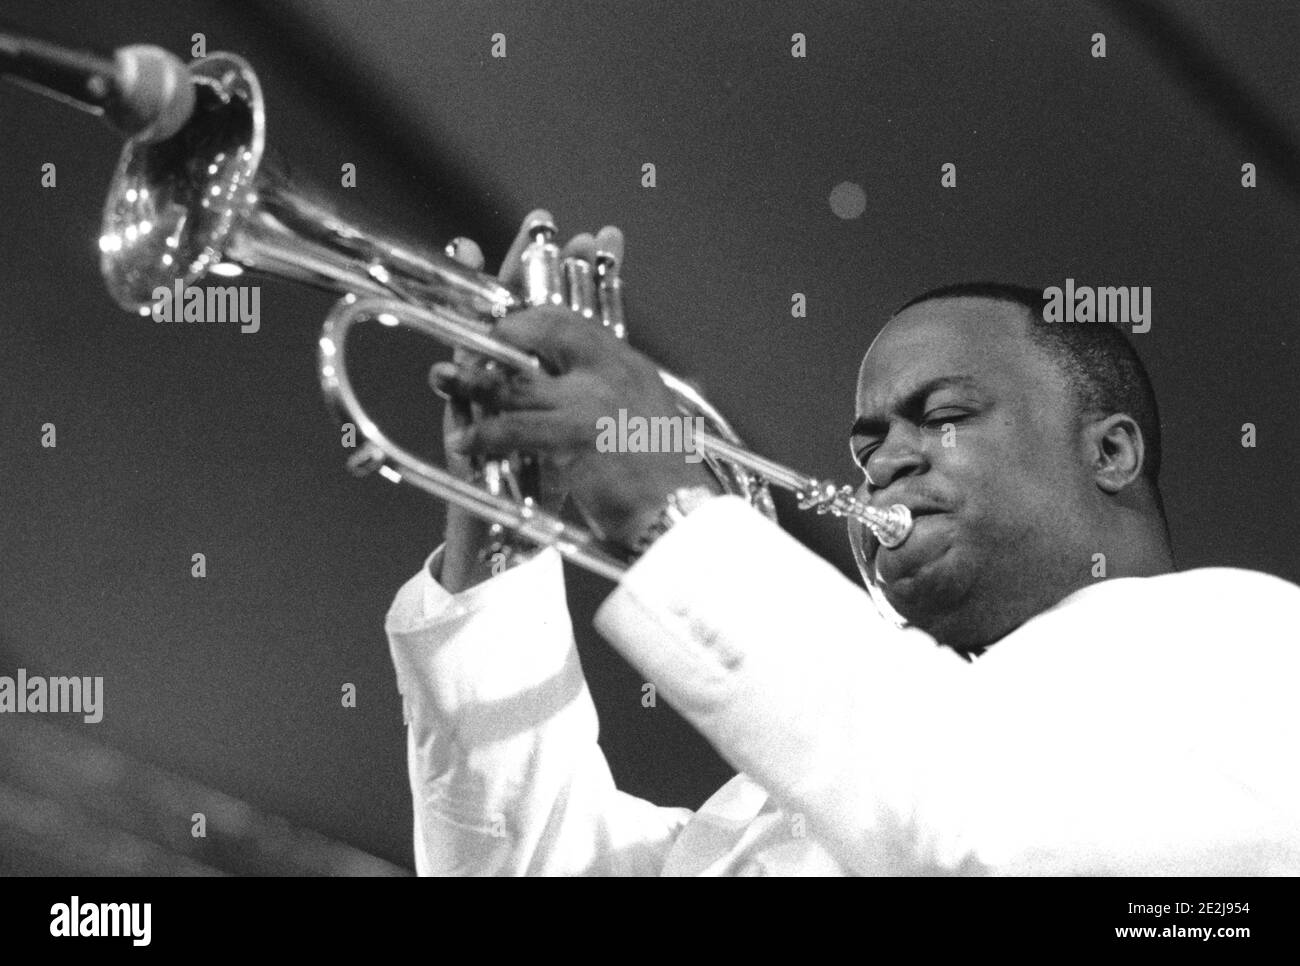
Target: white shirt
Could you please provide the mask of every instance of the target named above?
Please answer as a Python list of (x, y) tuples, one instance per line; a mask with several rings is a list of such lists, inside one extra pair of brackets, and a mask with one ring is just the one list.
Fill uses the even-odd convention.
[(432, 580), (427, 565), (400, 589), (385, 627), (408, 720), (408, 761), (414, 802), (416, 867), (421, 874), (1300, 874), (1300, 718), (1294, 707), (1300, 672), (1300, 587), (1262, 573), (1223, 568), (1097, 582), (1035, 617), (969, 663), (917, 629), (899, 630), (880, 618), (865, 592), (734, 496), (703, 505), (656, 542), (597, 611), (596, 627), (740, 773), (697, 811), (659, 807), (616, 790), (597, 742), (597, 720), (573, 643), (558, 556), (553, 550), (453, 597)]

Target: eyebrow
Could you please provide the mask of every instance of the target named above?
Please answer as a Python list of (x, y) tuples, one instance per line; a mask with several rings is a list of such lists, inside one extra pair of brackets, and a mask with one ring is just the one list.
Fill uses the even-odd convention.
[[(918, 406), (931, 394), (945, 388), (978, 389), (979, 383), (977, 379), (968, 375), (953, 375), (934, 378), (924, 383), (893, 404), (893, 410), (904, 410)], [(867, 416), (863, 416), (856, 418), (849, 435), (851, 440), (861, 435), (872, 435), (883, 426), (884, 420)]]

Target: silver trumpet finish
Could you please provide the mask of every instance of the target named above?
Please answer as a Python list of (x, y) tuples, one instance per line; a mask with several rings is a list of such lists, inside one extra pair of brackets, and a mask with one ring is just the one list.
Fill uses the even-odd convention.
[[(345, 360), (347, 336), (354, 325), (370, 321), (406, 327), (514, 370), (540, 367), (538, 359), (492, 336), (493, 321), (526, 305), (563, 304), (622, 335), (625, 331), (617, 254), (598, 250), (594, 266), (561, 259), (551, 224), (538, 224), (523, 259), (523, 283), (519, 292), (441, 252), (399, 242), (358, 228), (298, 191), (266, 156), (264, 103), (260, 85), (250, 66), (238, 56), (219, 52), (189, 65), (197, 99), (194, 116), (175, 137), (157, 143), (127, 142), (105, 205), (100, 243), (102, 272), (111, 295), (121, 307), (148, 315), (157, 289), (195, 282), (208, 275), (231, 277), (247, 272), (293, 280), (344, 295), (327, 317), (319, 341), (318, 364), (323, 393), (341, 420), (353, 422), (363, 441), (347, 462), (355, 475), (377, 472), (457, 504), (527, 542), (556, 547), (565, 558), (616, 581), (630, 566), (627, 551), (539, 509), (509, 478), (527, 457), (496, 461), (483, 486), (462, 479), (395, 444), (367, 414), (351, 385)], [(708, 429), (695, 442), (723, 486), (775, 520), (768, 483), (795, 491), (802, 507), (861, 521), (886, 547), (899, 545), (911, 530), (910, 514), (901, 504), (882, 511), (856, 501), (850, 489), (805, 476), (748, 451), (728, 422), (699, 392), (671, 372), (659, 371), (683, 415), (703, 418)]]
[(196, 110), (191, 120), (175, 137), (156, 144), (126, 143), (105, 206), (100, 242), (102, 275), (115, 302), (131, 311), (148, 311), (156, 286), (170, 287), (177, 278), (189, 285), (210, 273), (228, 277), (251, 271), (345, 294), (387, 296), (450, 307), (476, 318), (498, 317), (525, 304), (520, 297), (489, 275), (469, 269), (442, 252), (410, 245), (366, 231), (338, 217), (329, 206), (301, 194), (266, 153), (264, 104), (260, 84), (250, 66), (237, 55), (217, 53), (188, 65), (196, 86)]
[[(373, 319), (390, 326), (401, 324), (445, 343), (475, 352), (514, 370), (541, 369), (538, 358), (492, 336), (489, 327), (469, 326), (449, 312), (432, 307), (422, 308), (392, 299), (366, 298), (338, 303), (326, 321), (320, 344), (319, 359), (323, 393), (344, 419), (349, 417), (372, 446), (362, 457), (365, 473), (380, 469), (392, 480), (405, 480), (438, 496), (461, 504), (489, 520), (518, 531), (534, 542), (556, 545), (563, 555), (603, 576), (618, 580), (627, 567), (616, 548), (605, 548), (594, 535), (532, 507), (497, 498), (404, 451), (388, 440), (361, 407), (342, 364), (347, 336), (353, 326)], [(738, 480), (729, 489), (742, 494), (766, 513), (772, 508), (766, 486), (769, 482), (797, 494), (800, 508), (856, 520), (870, 529), (883, 547), (896, 547), (905, 540), (913, 525), (910, 511), (900, 503), (882, 511), (857, 500), (850, 487), (817, 480), (745, 449), (724, 420), (705, 417), (715, 431), (696, 434), (695, 443), (716, 472), (728, 470)], [(660, 370), (662, 380), (681, 400), (697, 411), (714, 411), (697, 391), (670, 373)], [(475, 493), (474, 507), (455, 498), (466, 486)], [(455, 485), (444, 488), (443, 477)]]

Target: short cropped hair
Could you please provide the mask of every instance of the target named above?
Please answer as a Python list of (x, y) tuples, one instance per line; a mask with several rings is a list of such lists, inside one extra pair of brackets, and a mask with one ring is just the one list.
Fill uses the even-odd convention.
[(1128, 414), (1137, 424), (1144, 440), (1145, 456), (1142, 475), (1151, 484), (1162, 518), (1164, 511), (1158, 485), (1161, 460), (1160, 420), (1155, 394), (1148, 373), (1127, 336), (1120, 329), (1107, 323), (1055, 323), (1046, 321), (1044, 309), (1048, 301), (1041, 290), (998, 282), (967, 282), (932, 289), (912, 299), (895, 311), (895, 315), (919, 303), (944, 298), (975, 297), (1018, 304), (1028, 310), (1031, 320), (1027, 330), (1032, 342), (1049, 356), (1070, 384), (1078, 416), (1092, 412)]

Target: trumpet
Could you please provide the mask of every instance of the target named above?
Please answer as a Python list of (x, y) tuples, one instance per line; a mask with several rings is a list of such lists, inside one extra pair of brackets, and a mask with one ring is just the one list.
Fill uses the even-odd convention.
[[(422, 249), (360, 229), (299, 190), (266, 155), (266, 116), (261, 86), (251, 67), (237, 55), (216, 53), (187, 65), (195, 94), (193, 114), (177, 134), (160, 142), (128, 141), (119, 160), (104, 210), (100, 240), (101, 270), (111, 296), (124, 309), (148, 314), (156, 288), (182, 280), (187, 285), (211, 274), (228, 277), (248, 272), (296, 281), (343, 296), (326, 318), (318, 343), (318, 366), (323, 395), (340, 420), (356, 426), (360, 442), (347, 464), (356, 476), (377, 473), (394, 482), (405, 482), (458, 505), (533, 544), (555, 547), (566, 559), (612, 580), (618, 581), (630, 565), (629, 553), (592, 532), (539, 509), (531, 497), (461, 478), (394, 443), (365, 411), (349, 379), (346, 357), (347, 334), (357, 325), (372, 322), (408, 328), (511, 369), (538, 368), (539, 359), (492, 336), (493, 323), (511, 310), (565, 298), (558, 282), (575, 267), (559, 264), (553, 225), (535, 225), (532, 257), (526, 253), (523, 284), (519, 292), (439, 251)], [(661, 368), (660, 375), (684, 417), (701, 417), (707, 429), (694, 442), (725, 490), (743, 497), (774, 520), (770, 484), (795, 492), (800, 507), (859, 521), (886, 547), (898, 546), (911, 531), (911, 516), (904, 505), (877, 510), (857, 499), (851, 489), (799, 473), (749, 451), (722, 414), (684, 380)], [(621, 335), (624, 327), (617, 263), (599, 258), (591, 285), (601, 297), (572, 302)], [(569, 289), (587, 287), (580, 278)]]

